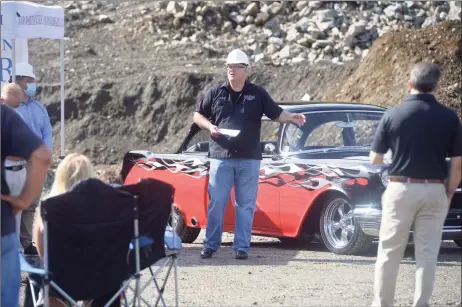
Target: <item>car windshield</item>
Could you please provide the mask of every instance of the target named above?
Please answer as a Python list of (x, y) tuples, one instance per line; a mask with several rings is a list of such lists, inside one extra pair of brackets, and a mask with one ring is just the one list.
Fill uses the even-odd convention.
[(284, 129), (281, 142), (281, 151), (287, 153), (305, 151), (311, 151), (335, 149), (341, 150), (362, 147), (368, 149), (372, 144), (378, 124), (384, 112), (370, 112), (360, 111), (346, 112), (339, 111), (333, 112), (310, 113), (306, 114), (306, 123), (301, 127), (295, 124), (288, 124)]

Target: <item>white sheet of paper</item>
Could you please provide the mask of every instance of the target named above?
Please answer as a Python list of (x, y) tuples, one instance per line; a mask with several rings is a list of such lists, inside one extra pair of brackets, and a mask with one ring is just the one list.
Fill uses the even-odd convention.
[(221, 133), (225, 135), (227, 135), (233, 137), (237, 136), (240, 132), (240, 130), (226, 129), (220, 129)]

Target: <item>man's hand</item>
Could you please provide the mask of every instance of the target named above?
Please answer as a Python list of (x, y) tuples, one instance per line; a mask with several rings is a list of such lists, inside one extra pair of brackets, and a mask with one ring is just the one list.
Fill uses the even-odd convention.
[(306, 119), (304, 114), (295, 113), (291, 113), (291, 116), (290, 121), (293, 123), (297, 124), (302, 125), (304, 124)]
[(221, 135), (221, 133), (218, 127), (214, 125), (211, 125), (209, 129), (210, 133), (212, 137), (219, 137), (217, 136)]
[(9, 196), (1, 194), (1, 199), (7, 201), (12, 207), (13, 211), (13, 215), (15, 215), (19, 212), (28, 208), (30, 206), (26, 204), (22, 201), (22, 200), (16, 197)]
[(305, 123), (305, 115), (298, 113), (293, 113), (286, 111), (288, 110), (283, 110), (279, 116), (277, 120), (278, 121), (281, 123), (288, 123), (290, 122), (296, 124), (301, 125)]

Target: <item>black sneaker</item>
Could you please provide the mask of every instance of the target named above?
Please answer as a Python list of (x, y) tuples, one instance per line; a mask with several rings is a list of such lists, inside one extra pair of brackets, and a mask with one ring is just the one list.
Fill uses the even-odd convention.
[(215, 251), (209, 248), (204, 248), (203, 250), (202, 248), (201, 254), (201, 258), (205, 259), (206, 258), (211, 258), (212, 256), (215, 252)]
[(236, 251), (235, 255), (235, 259), (239, 259), (241, 260), (248, 259), (248, 255), (247, 252), (241, 250), (237, 250), (239, 251)]
[(24, 249), (24, 255), (34, 256), (38, 255), (38, 252), (34, 244), (32, 243), (25, 248)]

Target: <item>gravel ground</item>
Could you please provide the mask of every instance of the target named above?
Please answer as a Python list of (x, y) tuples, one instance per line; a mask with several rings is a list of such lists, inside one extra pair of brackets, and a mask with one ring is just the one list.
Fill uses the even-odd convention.
[[(317, 243), (302, 249), (285, 246), (276, 239), (257, 237), (253, 237), (250, 258), (246, 261), (234, 260), (231, 248), (233, 238), (233, 234), (224, 234), (222, 249), (211, 259), (204, 260), (199, 257), (204, 230), (195, 244), (185, 244), (179, 262), (179, 284), (180, 306), (369, 306), (372, 299), (373, 276), (376, 247), (367, 256), (343, 256), (332, 254)], [(452, 243), (443, 241), (438, 263), (437, 278), (433, 298), (431, 302), (432, 306), (461, 306), (461, 250)], [(412, 244), (410, 244), (402, 262), (397, 287), (397, 306), (412, 306), (415, 264)], [(166, 283), (165, 298), (168, 306), (174, 306), (173, 277)], [(156, 293), (151, 284), (142, 295), (146, 299), (152, 299)], [(149, 272), (145, 271), (142, 278), (144, 282), (149, 278)], [(165, 269), (158, 280), (161, 281), (166, 271)]]
[[(320, 245), (314, 244), (303, 250), (285, 246), (276, 239), (257, 237), (253, 237), (252, 251), (247, 261), (235, 260), (231, 249), (233, 234), (223, 234), (223, 247), (213, 258), (204, 260), (199, 257), (204, 230), (195, 244), (186, 244), (179, 262), (179, 272), (180, 306), (357, 306), (367, 306), (371, 304), (376, 246), (366, 257), (333, 255)], [(461, 250), (452, 243), (443, 242), (438, 264), (436, 285), (431, 306), (461, 306)], [(397, 286), (397, 305), (408, 306), (412, 305), (415, 263), (413, 255), (413, 247), (411, 243), (403, 259)], [(173, 278), (167, 284), (165, 296), (167, 305), (172, 306), (174, 302)], [(147, 299), (156, 293), (150, 290), (142, 295)]]

